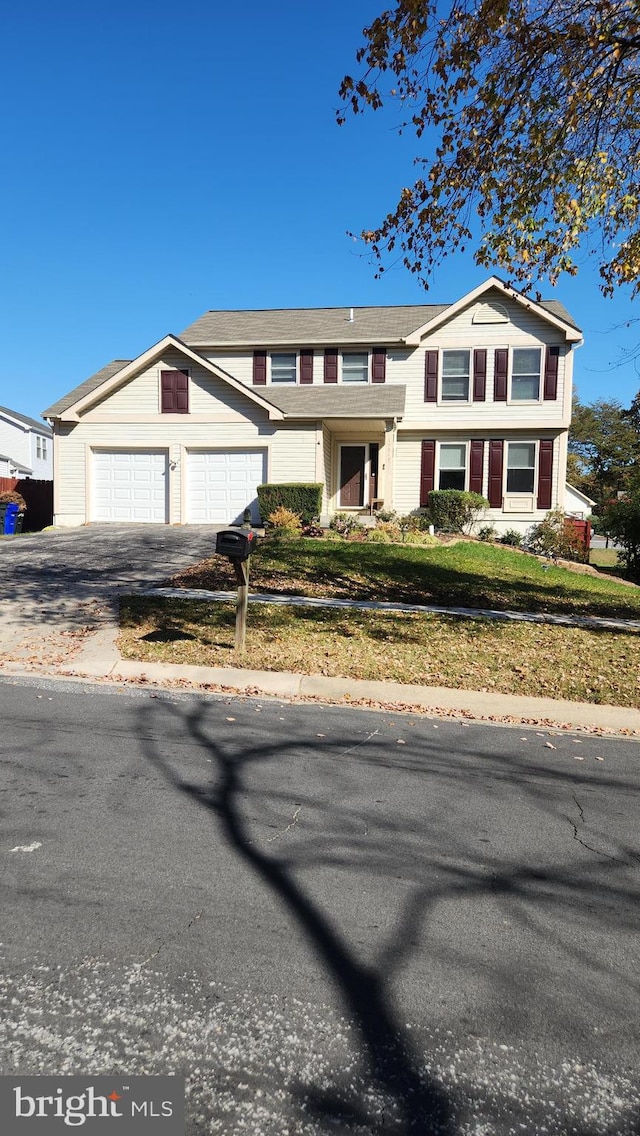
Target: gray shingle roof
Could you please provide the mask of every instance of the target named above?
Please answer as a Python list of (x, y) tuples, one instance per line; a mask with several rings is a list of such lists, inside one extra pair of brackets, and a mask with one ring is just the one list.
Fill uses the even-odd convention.
[(287, 309), (244, 311), (209, 311), (184, 330), (179, 337), (189, 345), (228, 346), (252, 345), (258, 348), (273, 344), (293, 344), (300, 346), (364, 343), (368, 345), (399, 343), (407, 335), (445, 310), (448, 304), (386, 307), (359, 307), (353, 309), (354, 319), (350, 322), (350, 308)]
[(61, 414), (70, 406), (84, 396), (89, 394), (127, 365), (132, 360), (114, 360), (85, 380), (62, 398), (41, 413), (47, 417), (55, 417)]
[(50, 436), (52, 432), (49, 426), (44, 423), (6, 407), (0, 405), (0, 413), (6, 413), (19, 421), (37, 430), (43, 435)]
[(383, 418), (401, 416), (404, 412), (406, 386), (398, 384), (382, 384), (378, 385), (356, 384), (352, 386), (332, 384), (328, 385), (293, 386), (285, 388), (271, 386), (258, 388), (261, 396), (282, 411), (287, 417), (298, 418)]
[[(370, 346), (400, 343), (410, 334), (449, 308), (450, 304), (378, 307), (355, 307), (350, 323), (350, 308), (252, 310), (246, 311), (209, 311), (181, 332), (179, 338), (190, 346), (236, 346), (249, 345), (256, 348), (289, 344), (299, 347), (321, 345), (364, 343)], [(578, 330), (577, 325), (559, 300), (539, 301), (540, 306)]]

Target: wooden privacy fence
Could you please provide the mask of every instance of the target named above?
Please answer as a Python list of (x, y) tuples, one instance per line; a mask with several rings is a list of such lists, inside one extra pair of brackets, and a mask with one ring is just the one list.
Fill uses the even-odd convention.
[(24, 531), (39, 531), (53, 523), (53, 482), (45, 480), (5, 478), (0, 478), (0, 492), (15, 491), (21, 494), (26, 503), (27, 509), (24, 522)]

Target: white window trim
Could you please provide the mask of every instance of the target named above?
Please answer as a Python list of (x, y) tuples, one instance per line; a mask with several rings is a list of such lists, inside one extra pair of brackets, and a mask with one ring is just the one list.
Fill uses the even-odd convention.
[[(538, 489), (539, 463), (539, 445), (540, 439), (526, 438), (513, 438), (504, 441), (506, 452), (504, 456), (503, 471), (503, 497), (533, 496), (537, 501)], [(534, 445), (533, 483), (533, 487), (531, 491), (519, 491), (507, 489), (508, 472), (508, 463), (509, 447), (512, 445)]]
[[(439, 357), (438, 362), (437, 391), (437, 401), (436, 405), (445, 407), (462, 406), (469, 406), (473, 401), (472, 397), (473, 391), (473, 365), (474, 351), (478, 348), (462, 346), (449, 346), (447, 347), (438, 348)], [(467, 399), (446, 399), (443, 397), (444, 361), (444, 354), (451, 351), (469, 351), (468, 390)]]
[(436, 463), (434, 472), (437, 476), (438, 490), (439, 491), (440, 474), (441, 470), (440, 459), (441, 450), (443, 446), (452, 445), (460, 446), (464, 445), (465, 449), (465, 474), (463, 491), (468, 491), (470, 476), (470, 459), (469, 452), (470, 442), (467, 440), (448, 439), (437, 441), (436, 448)]
[[(508, 377), (507, 392), (507, 404), (515, 406), (535, 406), (539, 405), (544, 401), (543, 397), (544, 391), (544, 378), (545, 344), (539, 342), (535, 343), (518, 343), (509, 345)], [(513, 399), (512, 394), (514, 350), (539, 349), (540, 356), (539, 386), (537, 399)]]
[[(339, 383), (348, 386), (360, 386), (371, 385), (372, 379), (372, 357), (373, 353), (371, 349), (347, 350), (342, 349), (339, 353), (339, 359), (340, 363), (339, 370)], [(344, 380), (343, 375), (343, 371), (344, 357), (353, 355), (366, 356), (367, 360), (367, 376), (366, 380)]]
[[(290, 350), (292, 349), (284, 350), (273, 350), (267, 353), (268, 361), (267, 385), (273, 385), (276, 387), (291, 387), (300, 385), (300, 352), (298, 349)], [(274, 355), (292, 355), (295, 359), (295, 380), (292, 382), (273, 382), (272, 377), (272, 359)]]

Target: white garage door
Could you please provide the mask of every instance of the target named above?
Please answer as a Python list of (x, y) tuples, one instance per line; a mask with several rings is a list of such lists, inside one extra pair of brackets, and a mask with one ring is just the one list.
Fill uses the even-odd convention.
[(187, 462), (187, 521), (194, 523), (202, 522), (231, 524), (242, 522), (244, 510), (248, 506), (252, 508), (252, 520), (257, 523), (259, 519), (257, 495), (257, 486), (266, 480), (266, 450), (251, 450), (247, 451), (189, 451)]
[(166, 451), (99, 451), (94, 453), (93, 466), (93, 498), (92, 517), (93, 521), (164, 523), (168, 521), (167, 500), (167, 489), (168, 483)]

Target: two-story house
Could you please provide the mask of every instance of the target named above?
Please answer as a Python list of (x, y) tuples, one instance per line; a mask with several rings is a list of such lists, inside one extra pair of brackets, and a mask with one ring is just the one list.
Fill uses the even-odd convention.
[(0, 477), (19, 478), (30, 478), (42, 480), (51, 480), (53, 476), (53, 460), (52, 429), (45, 424), (11, 409), (0, 406)]
[(365, 510), (375, 502), (405, 515), (424, 507), (433, 488), (469, 489), (484, 494), (491, 504), (486, 518), (499, 529), (519, 528), (523, 531), (564, 500), (568, 427), (571, 413), (572, 348), (583, 341), (579, 330), (560, 302), (531, 300), (493, 277), (455, 303), (383, 307), (208, 312), (177, 336), (169, 335), (134, 360), (114, 360), (44, 412), (53, 425), (55, 462), (54, 511), (58, 526), (97, 522), (229, 523), (240, 519), (247, 504), (258, 521), (256, 487), (263, 482), (320, 482), (323, 486), (323, 520), (340, 510)]

